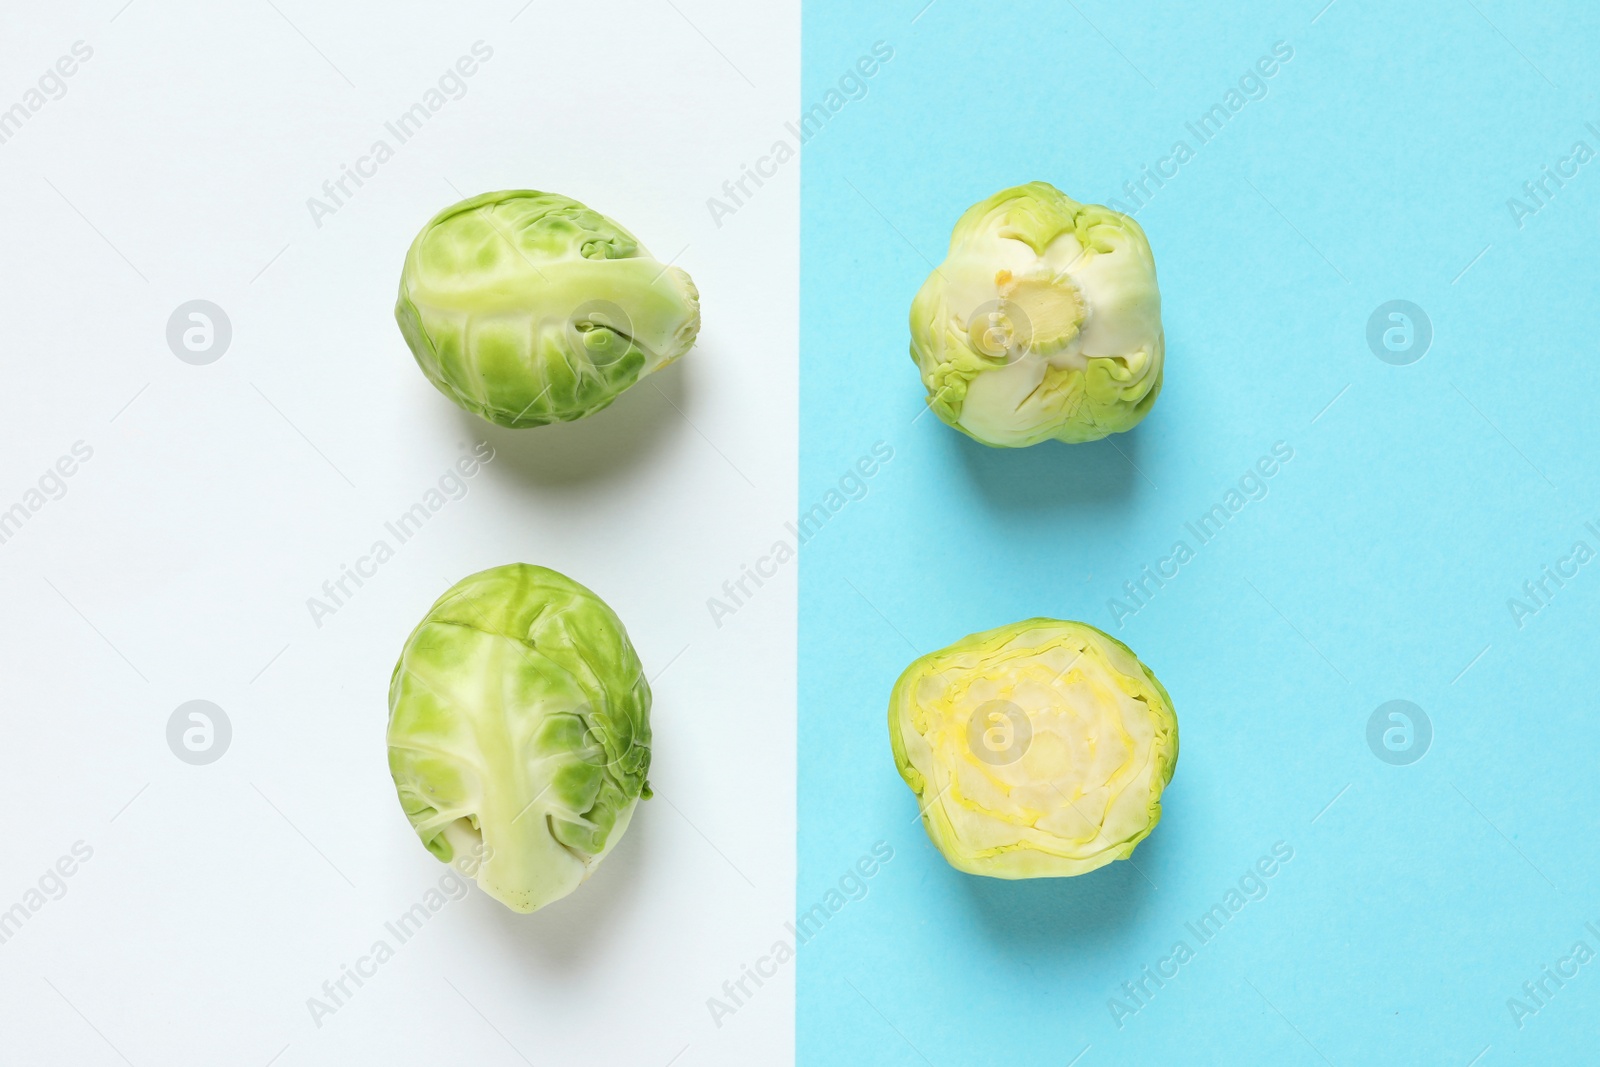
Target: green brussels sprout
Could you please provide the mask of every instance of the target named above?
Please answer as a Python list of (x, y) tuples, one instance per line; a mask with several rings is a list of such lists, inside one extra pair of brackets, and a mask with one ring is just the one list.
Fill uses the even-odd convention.
[(910, 307), (911, 355), (919, 368), (929, 405), (943, 421), (980, 442), (995, 447), (1023, 447), (1054, 438), (1069, 443), (1087, 442), (1133, 428), (1152, 408), (1162, 385), (1164, 343), (1154, 262), (1145, 234), (1135, 220), (1102, 205), (1080, 204), (1043, 181), (1005, 190), (968, 209), (955, 226), (946, 260), (927, 279)]
[(650, 688), (621, 621), (596, 594), (551, 569), (515, 563), (469, 575), (444, 594), (410, 635), (391, 678), (388, 759), (402, 807), (425, 847), (442, 861), (464, 867), (486, 892), (516, 912), (530, 912), (568, 894), (587, 878), (623, 835), (639, 798), (652, 796), (646, 780), (650, 759)]
[(1178, 754), (1177, 722), (1169, 696), (1155, 676), (1125, 645), (1085, 623), (1035, 618), (972, 635), (912, 663), (897, 680), (888, 706), (891, 743), (898, 770), (917, 797), (926, 832), (952, 866), (969, 873), (1007, 879), (1079, 875), (1128, 856), (1159, 822), (1161, 793), (1172, 777)]
[(679, 358), (692, 347), (700, 326), (698, 291), (686, 271), (658, 263), (621, 225), (571, 199), (552, 193), (520, 190), (478, 195), (442, 211), (423, 228), (407, 251), (395, 314), (406, 341), (427, 379), (460, 406), (504, 427), (528, 427), (578, 419), (604, 408), (635, 382)]

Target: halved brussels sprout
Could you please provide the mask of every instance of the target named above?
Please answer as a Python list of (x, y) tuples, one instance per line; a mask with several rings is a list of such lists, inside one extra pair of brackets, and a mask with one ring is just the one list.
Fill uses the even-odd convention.
[(1177, 720), (1167, 693), (1153, 674), (1126, 646), (1086, 623), (1035, 618), (972, 635), (912, 663), (895, 684), (888, 709), (891, 743), (899, 772), (918, 798), (925, 830), (952, 866), (969, 873), (1009, 879), (1081, 875), (1129, 855), (1160, 821), (1160, 795), (1173, 774), (1178, 752)]
[(918, 365), (929, 405), (945, 423), (995, 448), (1028, 446), (1053, 438), (1072, 443), (1091, 441), (1133, 428), (1152, 408), (1162, 385), (1164, 339), (1153, 256), (1143, 230), (1132, 218), (1100, 205), (1080, 204), (1043, 181), (1005, 190), (970, 208), (956, 224), (946, 260), (928, 277), (911, 306), (911, 356)]
[(553, 570), (514, 563), (471, 575), (444, 593), (409, 637), (391, 678), (388, 738), (390, 768), (404, 811), (427, 849), (447, 864), (482, 858), (471, 872), (484, 890), (514, 911), (530, 912), (571, 892), (590, 875), (624, 833), (639, 798), (652, 795), (646, 780), (650, 759), (650, 686), (620, 620), (596, 594)]
[(578, 419), (604, 408), (632, 384), (682, 356), (693, 344), (700, 326), (698, 291), (685, 271), (658, 263), (621, 225), (573, 200), (553, 193), (518, 190), (482, 194), (445, 209), (423, 228), (407, 252), (396, 310), (398, 324), (420, 368), (436, 387), (462, 407), (504, 427), (528, 427)]

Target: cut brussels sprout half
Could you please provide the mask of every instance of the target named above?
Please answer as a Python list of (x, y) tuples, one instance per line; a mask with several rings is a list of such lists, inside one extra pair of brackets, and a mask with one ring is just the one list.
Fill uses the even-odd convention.
[(919, 367), (929, 405), (944, 422), (983, 443), (997, 447), (1029, 446), (1052, 438), (1070, 443), (1087, 442), (1133, 428), (1152, 408), (1163, 382), (1164, 340), (1153, 256), (1143, 230), (1132, 218), (1104, 206), (1076, 202), (1045, 182), (1036, 182), (1002, 191), (969, 209), (956, 224), (946, 260), (928, 277), (911, 306), (911, 356)]
[(623, 835), (639, 798), (649, 796), (651, 690), (621, 621), (597, 595), (552, 569), (514, 563), (473, 574), (444, 593), (409, 637), (390, 681), (389, 765), (404, 811), (424, 845), (440, 860), (464, 867), (485, 891), (514, 911), (530, 912), (571, 892), (590, 875)]
[(631, 385), (682, 356), (693, 344), (700, 326), (698, 291), (686, 271), (657, 262), (622, 226), (566, 196), (518, 189), (480, 195), (443, 210), (421, 230), (407, 253), (395, 312), (400, 328), (421, 370), (438, 389), (462, 407), (504, 427), (529, 427), (577, 419), (603, 409)]
[(1086, 623), (1034, 618), (974, 635), (913, 662), (895, 684), (888, 709), (891, 743), (899, 772), (915, 794), (928, 835), (950, 863), (964, 872), (1009, 879), (1079, 875), (1129, 856), (1160, 820), (1162, 791), (1172, 777), (1178, 753), (1177, 721), (1168, 694), (1154, 675), (1126, 646)]

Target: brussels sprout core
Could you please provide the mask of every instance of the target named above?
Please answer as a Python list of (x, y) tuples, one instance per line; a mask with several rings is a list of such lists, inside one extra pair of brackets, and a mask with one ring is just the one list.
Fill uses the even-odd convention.
[(930, 275), (913, 302), (910, 319), (912, 355), (927, 390), (927, 402), (943, 421), (981, 442), (996, 447), (1028, 446), (1051, 438), (1081, 443), (1133, 428), (1150, 409), (1160, 390), (1165, 351), (1153, 257), (1141, 227), (1132, 219), (1104, 206), (1079, 204), (1045, 182), (1005, 190), (967, 210), (955, 227), (946, 261)]
[(899, 772), (916, 795), (928, 835), (953, 866), (969, 873), (1005, 878), (1079, 875), (1129, 855), (1160, 821), (1160, 795), (1171, 778), (1177, 758), (1177, 723), (1168, 695), (1152, 673), (1125, 646), (1087, 624), (1036, 618), (971, 636), (911, 663), (895, 685), (888, 710), (891, 742)]

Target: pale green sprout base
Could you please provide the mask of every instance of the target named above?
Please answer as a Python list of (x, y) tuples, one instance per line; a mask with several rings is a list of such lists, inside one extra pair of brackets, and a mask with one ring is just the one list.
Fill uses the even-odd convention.
[(1160, 392), (1164, 358), (1164, 339), (1153, 256), (1142, 228), (1131, 218), (1103, 206), (1076, 202), (1045, 182), (1036, 182), (1003, 191), (969, 209), (956, 224), (946, 260), (927, 279), (911, 305), (911, 356), (918, 366), (930, 406), (943, 421), (985, 445), (1020, 448), (1050, 439), (1079, 444), (1133, 428), (1148, 413)]

